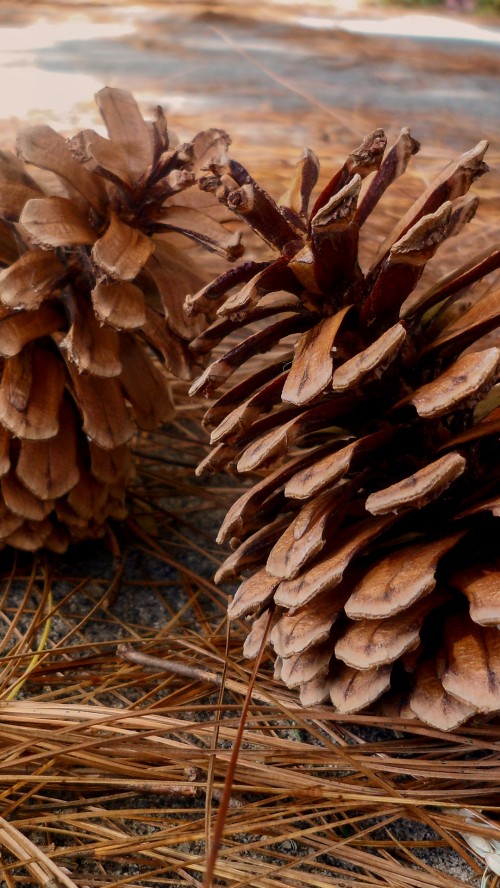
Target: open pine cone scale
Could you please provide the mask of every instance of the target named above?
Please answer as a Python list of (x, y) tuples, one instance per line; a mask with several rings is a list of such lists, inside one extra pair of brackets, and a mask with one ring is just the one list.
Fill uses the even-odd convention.
[[(138, 429), (153, 430), (175, 413), (170, 391), (172, 375), (190, 380), (197, 361), (187, 342), (203, 330), (204, 320), (190, 317), (184, 309), (185, 291), (200, 288), (205, 277), (185, 246), (195, 244), (232, 260), (240, 254), (240, 236), (206, 214), (207, 197), (194, 186), (200, 167), (226, 151), (229, 139), (222, 131), (210, 130), (181, 145), (171, 140), (161, 108), (152, 122), (145, 122), (133, 97), (127, 91), (105, 88), (96, 98), (109, 137), (87, 129), (68, 141), (44, 124), (20, 132), (17, 157), (7, 152), (0, 153), (0, 356), (0, 432), (2, 440), (0, 542), (20, 548), (65, 550), (69, 542), (104, 534), (107, 520), (126, 516), (125, 492), (134, 470), (128, 444)], [(195, 195), (183, 203), (183, 194)]]
[[(288, 207), (278, 206), (239, 165), (227, 159), (213, 165), (201, 184), (248, 222), (278, 254), (264, 266), (247, 263), (187, 299), (187, 311), (203, 313), (218, 304), (218, 319), (190, 345), (196, 354), (217, 346), (219, 355), (191, 388), (209, 397), (239, 369), (238, 383), (210, 407), (205, 421), (212, 429), (213, 450), (199, 469), (214, 471), (228, 464), (264, 475), (231, 507), (221, 528), (218, 542), (230, 542), (233, 552), (218, 571), (218, 581), (244, 576), (229, 609), (229, 617), (253, 619), (244, 653), (255, 655), (271, 609), (270, 641), (277, 657), (275, 673), (309, 705), (330, 699), (340, 713), (378, 706), (449, 730), (475, 714), (500, 710), (500, 565), (498, 561), (500, 389), (500, 289), (478, 282), (500, 266), (498, 247), (475, 257), (431, 288), (416, 288), (426, 265), (440, 246), (473, 218), (479, 201), (467, 189), (485, 170), (486, 141), (450, 164), (393, 228), (365, 273), (359, 265), (358, 250), (361, 228), (389, 185), (400, 175), (419, 146), (405, 129), (389, 152), (382, 130), (376, 130), (352, 153), (306, 214), (319, 164), (307, 151), (286, 196)], [(249, 325), (249, 336), (224, 353), (222, 342), (230, 332)], [(270, 353), (270, 361), (262, 362), (241, 381), (241, 366), (261, 352)], [(271, 359), (274, 348), (294, 348), (291, 360)], [(362, 178), (371, 178), (360, 199)]]

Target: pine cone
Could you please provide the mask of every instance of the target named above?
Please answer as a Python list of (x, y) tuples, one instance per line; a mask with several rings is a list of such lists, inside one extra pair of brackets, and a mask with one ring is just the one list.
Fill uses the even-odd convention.
[(133, 470), (128, 443), (137, 429), (152, 429), (173, 415), (168, 372), (190, 379), (193, 362), (187, 341), (200, 331), (199, 319), (190, 319), (182, 307), (186, 289), (201, 286), (202, 278), (180, 243), (186, 238), (228, 257), (239, 255), (239, 237), (198, 210), (199, 198), (184, 201), (184, 193), (194, 182), (199, 165), (227, 148), (228, 137), (216, 130), (201, 133), (191, 142), (172, 147), (161, 108), (153, 123), (145, 123), (131, 94), (117, 89), (103, 89), (96, 98), (110, 139), (87, 129), (69, 142), (46, 125), (36, 126), (21, 133), (18, 146), (19, 160), (11, 153), (0, 153), (0, 330), (1, 379), (0, 384), (0, 543), (31, 550), (44, 546), (62, 552), (70, 541), (101, 535), (107, 519), (125, 516), (124, 492)]
[[(400, 175), (419, 146), (405, 129), (387, 154), (384, 132), (377, 129), (349, 158), (306, 212), (319, 167), (310, 151), (299, 165), (285, 206), (277, 206), (241, 166), (229, 159), (214, 165), (202, 184), (247, 221), (275, 252), (272, 261), (242, 264), (187, 300), (190, 312), (203, 312), (223, 298), (218, 320), (191, 344), (197, 355), (214, 348), (229, 332), (252, 324), (248, 337), (213, 362), (191, 389), (209, 396), (252, 356), (282, 347), (276, 359), (263, 362), (215, 402), (206, 415), (214, 449), (199, 471), (236, 463), (238, 471), (265, 474), (229, 509), (218, 542), (230, 541), (234, 550), (217, 574), (218, 582), (246, 575), (229, 607), (230, 618), (254, 617), (244, 653), (255, 655), (270, 617), (270, 640), (276, 654), (276, 674), (291, 688), (298, 687), (304, 706), (330, 700), (341, 714), (373, 707), (417, 717), (441, 729), (451, 729), (473, 715), (500, 710), (500, 565), (497, 557), (500, 508), (499, 437), (499, 344), (500, 288), (476, 283), (500, 265), (500, 247), (477, 256), (430, 288), (415, 289), (425, 267), (440, 245), (474, 216), (478, 200), (465, 194), (473, 181), (485, 172), (486, 141), (448, 166), (391, 231), (367, 271), (362, 271), (358, 259), (359, 230), (388, 186)], [(363, 178), (374, 175), (358, 203)]]

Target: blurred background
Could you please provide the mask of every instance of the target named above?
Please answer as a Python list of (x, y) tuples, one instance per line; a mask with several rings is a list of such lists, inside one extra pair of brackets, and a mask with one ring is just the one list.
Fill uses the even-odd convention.
[(97, 122), (92, 95), (104, 84), (132, 89), (145, 111), (161, 102), (179, 135), (208, 126), (226, 127), (232, 134), (235, 154), (271, 182), (281, 177), (307, 144), (325, 159), (355, 145), (373, 126), (383, 126), (392, 136), (405, 124), (425, 145), (425, 155), (449, 157), (450, 149), (463, 152), (480, 138), (490, 137), (493, 155), (497, 155), (500, 114), (500, 0), (402, 0), (399, 6), (389, 6), (382, 0), (319, 0), (307, 3), (290, 0), (214, 2), (92, 2), (30, 2), (0, 2), (0, 63), (2, 71), (0, 98), (0, 137), (5, 148), (23, 121), (46, 122), (68, 133)]
[(482, 204), (464, 239), (454, 238), (444, 246), (426, 274), (427, 283), (463, 260), (462, 253), (482, 250), (498, 240), (498, 196), (500, 192), (500, 0), (401, 0), (399, 7), (380, 0), (252, 0), (222, 0), (210, 3), (126, 0), (63, 0), (59, 2), (0, 0), (0, 148), (14, 148), (16, 134), (24, 124), (44, 122), (69, 136), (88, 126), (103, 131), (93, 97), (104, 84), (132, 90), (147, 118), (156, 104), (163, 105), (171, 130), (184, 140), (206, 127), (225, 128), (232, 137), (232, 153), (277, 199), (287, 189), (292, 169), (306, 147), (314, 149), (321, 162), (321, 186), (347, 154), (375, 127), (384, 127), (390, 141), (407, 125), (423, 147), (366, 225), (364, 243), (367, 259), (395, 220), (447, 162), (485, 137), (491, 142), (487, 158), (491, 171), (474, 185)]

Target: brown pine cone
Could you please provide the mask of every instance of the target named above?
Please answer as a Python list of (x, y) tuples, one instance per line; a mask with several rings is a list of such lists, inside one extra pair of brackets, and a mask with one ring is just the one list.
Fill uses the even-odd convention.
[[(375, 706), (414, 716), (440, 728), (451, 729), (473, 715), (500, 710), (500, 572), (498, 549), (500, 506), (499, 427), (499, 343), (500, 288), (480, 280), (500, 266), (500, 247), (475, 257), (430, 288), (415, 289), (426, 265), (442, 242), (459, 231), (476, 211), (478, 199), (466, 195), (472, 182), (485, 172), (486, 141), (448, 166), (390, 232), (367, 271), (357, 261), (360, 229), (386, 190), (419, 147), (406, 129), (387, 153), (384, 131), (376, 130), (348, 158), (308, 211), (309, 199), (318, 175), (318, 162), (309, 151), (298, 167), (285, 206), (277, 206), (240, 165), (229, 159), (213, 165), (203, 184), (249, 223), (276, 252), (271, 262), (241, 264), (187, 300), (189, 312), (203, 312), (220, 300), (219, 319), (191, 344), (196, 355), (210, 351), (232, 331), (252, 324), (248, 337), (215, 360), (191, 388), (209, 396), (257, 353), (271, 353), (213, 404), (206, 416), (214, 449), (199, 470), (236, 464), (238, 471), (265, 474), (229, 510), (218, 537), (235, 549), (218, 572), (218, 581), (245, 576), (229, 608), (230, 618), (253, 616), (244, 652), (254, 656), (270, 617), (270, 640), (276, 654), (276, 674), (291, 688), (298, 687), (305, 706), (330, 699), (338, 712), (349, 713)], [(363, 178), (373, 175), (359, 200)]]
[(121, 89), (103, 89), (96, 98), (110, 138), (87, 129), (69, 142), (46, 125), (36, 126), (19, 134), (18, 156), (0, 152), (0, 406), (0, 543), (31, 550), (44, 546), (62, 552), (70, 541), (102, 535), (107, 519), (125, 516), (125, 487), (134, 472), (128, 444), (137, 429), (153, 429), (173, 415), (174, 408), (169, 392), (171, 374), (189, 379), (194, 361), (187, 342), (202, 329), (198, 319), (188, 318), (183, 306), (185, 290), (202, 285), (202, 278), (182, 244), (193, 242), (232, 258), (240, 254), (239, 237), (197, 209), (199, 190), (193, 187), (199, 166), (227, 148), (228, 138), (216, 129), (201, 133), (187, 144), (171, 145), (162, 109), (151, 124), (144, 121), (132, 96)]

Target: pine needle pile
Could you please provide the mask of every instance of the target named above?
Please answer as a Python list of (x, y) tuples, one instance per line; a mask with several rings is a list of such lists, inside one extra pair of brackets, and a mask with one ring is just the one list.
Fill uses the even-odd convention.
[[(195, 354), (204, 355), (233, 331), (264, 320), (262, 327), (212, 362), (191, 390), (211, 397), (245, 362), (266, 351), (268, 360), (218, 399), (205, 416), (214, 447), (199, 471), (235, 465), (238, 471), (264, 474), (229, 510), (218, 537), (235, 549), (216, 575), (219, 582), (245, 576), (229, 608), (231, 618), (253, 616), (244, 652), (255, 657), (270, 618), (270, 640), (276, 656), (276, 673), (309, 707), (329, 699), (340, 714), (371, 708), (418, 718), (439, 729), (452, 729), (478, 713), (492, 713), (500, 708), (500, 667), (498, 533), (499, 498), (498, 407), (500, 290), (482, 281), (500, 265), (498, 246), (472, 258), (431, 287), (417, 287), (426, 265), (438, 248), (473, 218), (479, 201), (468, 189), (486, 170), (484, 141), (449, 165), (393, 227), (366, 271), (359, 266), (358, 245), (363, 225), (390, 184), (402, 173), (419, 146), (406, 129), (387, 153), (384, 131), (376, 129), (348, 158), (309, 208), (319, 162), (310, 151), (302, 158), (288, 192), (278, 206), (241, 165), (229, 158), (213, 166), (201, 185), (239, 215), (261, 236), (275, 254), (261, 262), (247, 262), (225, 274), (187, 301), (191, 314), (204, 313), (220, 302), (219, 319), (190, 345)], [(272, 349), (287, 342), (290, 352), (272, 359)]]
[(0, 156), (0, 373), (0, 544), (28, 550), (44, 547), (60, 553), (72, 542), (105, 534), (108, 519), (126, 516), (125, 491), (134, 471), (129, 444), (137, 429), (153, 430), (175, 414), (170, 391), (173, 376), (189, 380), (194, 362), (186, 344), (201, 329), (183, 310), (185, 291), (200, 286), (204, 278), (186, 245), (194, 243), (229, 258), (239, 255), (239, 236), (202, 212), (206, 201), (194, 185), (199, 167), (228, 146), (227, 136), (218, 130), (205, 131), (183, 145), (171, 139), (161, 107), (152, 123), (144, 121), (132, 96), (125, 91), (105, 88), (97, 95), (97, 103), (108, 132), (108, 139), (89, 129), (69, 141), (44, 124), (23, 131), (18, 138), (18, 157), (3, 151)]
[[(191, 479), (203, 445), (190, 431), (181, 415), (160, 434), (140, 437), (133, 448), (138, 473), (129, 490), (131, 535), (122, 535), (121, 558), (105, 563), (98, 543), (70, 551), (53, 562), (21, 555), (8, 566), (4, 552), (1, 609), (4, 631), (0, 645), (1, 748), (1, 878), (8, 888), (60, 885), (70, 888), (153, 888), (199, 884), (206, 871), (210, 839), (227, 782), (232, 788), (213, 884), (281, 887), (284, 878), (303, 888), (319, 884), (327, 888), (384, 885), (400, 888), (459, 888), (464, 870), (454, 869), (461, 858), (470, 883), (482, 877), (488, 850), (494, 866), (498, 835), (498, 724), (443, 733), (405, 720), (371, 715), (340, 717), (328, 706), (300, 708), (294, 694), (273, 679), (272, 659), (266, 656), (259, 667), (234, 774), (229, 764), (251, 675), (242, 653), (242, 634), (233, 627), (228, 645), (225, 640), (227, 597), (193, 567), (197, 548), (207, 565), (216, 560), (213, 545), (194, 533), (200, 510), (220, 513), (236, 493), (220, 482), (196, 488)], [(194, 409), (185, 407), (189, 423)]]
[[(2, 612), (8, 629), (1, 644), (2, 762), (0, 767), (2, 878), (8, 888), (51, 885), (150, 888), (199, 884), (206, 868), (207, 848), (222, 793), (229, 778), (229, 761), (249, 680), (238, 633), (226, 649), (220, 623), (225, 619), (226, 600), (208, 581), (181, 571), (182, 604), (175, 590), (180, 580), (169, 570), (168, 523), (159, 521), (160, 539), (143, 537), (143, 551), (164, 565), (163, 578), (149, 577), (159, 623), (147, 625), (135, 616), (134, 604), (146, 581), (147, 570), (136, 580), (124, 578), (122, 564), (105, 576), (87, 575), (77, 580), (68, 561), (56, 574), (48, 574), (41, 560), (29, 573), (18, 563), (15, 578), (3, 576)], [(453, 873), (451, 847), (467, 861), (469, 883), (482, 875), (484, 862), (469, 851), (471, 846), (494, 849), (497, 836), (498, 724), (445, 733), (399, 719), (365, 716), (339, 718), (329, 706), (302, 710), (291, 693), (272, 679), (272, 662), (263, 662), (252, 695), (243, 745), (239, 752), (214, 884), (277, 888), (286, 880), (303, 888), (310, 886), (456, 888), (464, 883)], [(131, 646), (143, 659), (116, 659), (116, 644)], [(177, 678), (174, 669), (180, 662), (189, 675)], [(120, 587), (120, 608), (109, 609)], [(33, 655), (48, 624), (44, 646)], [(212, 618), (207, 621), (207, 602), (212, 604)], [(224, 684), (224, 699), (217, 685)]]

